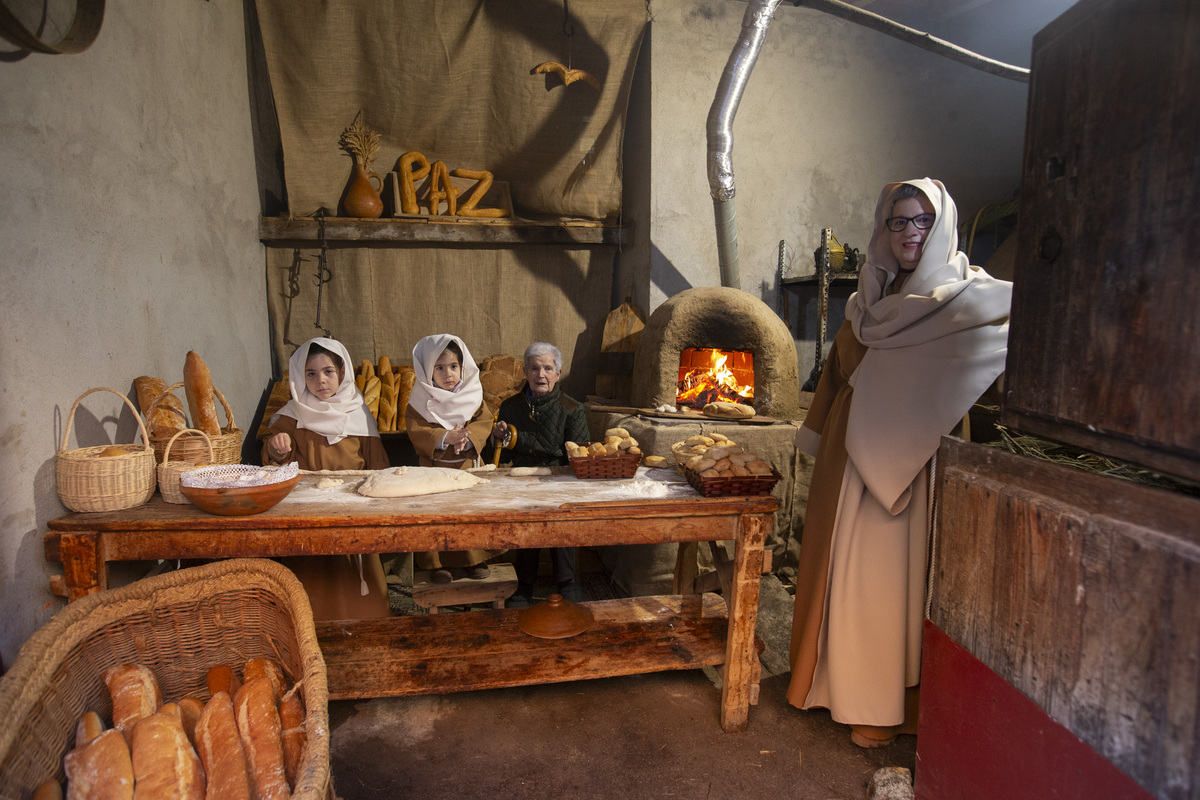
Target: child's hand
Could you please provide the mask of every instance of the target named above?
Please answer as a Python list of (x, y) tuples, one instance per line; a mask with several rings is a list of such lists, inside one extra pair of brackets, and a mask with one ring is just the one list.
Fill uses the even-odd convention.
[(456, 454), (461, 453), (469, 443), (469, 436), (466, 428), (457, 428), (447, 432), (445, 439), (447, 449), (453, 449)]
[(269, 454), (274, 456), (277, 455), (281, 457), (285, 456), (291, 452), (291, 439), (289, 435), (281, 432), (274, 435), (267, 441)]

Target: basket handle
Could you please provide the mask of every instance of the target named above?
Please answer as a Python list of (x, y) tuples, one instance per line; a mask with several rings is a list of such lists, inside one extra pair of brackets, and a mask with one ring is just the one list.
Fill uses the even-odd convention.
[(108, 387), (94, 387), (85, 392), (74, 402), (67, 420), (60, 452), (66, 451), (75, 413), (81, 402), (89, 394), (99, 391), (108, 391), (120, 397), (133, 413), (137, 421), (142, 435), (144, 451), (152, 451), (147, 430), (142, 418), (137, 409), (125, 394)]
[[(232, 409), (222, 393), (214, 385), (213, 392), (215, 397), (223, 407), (229, 429), (234, 429), (236, 426)], [(145, 416), (149, 418), (159, 402), (163, 400), (175, 390), (185, 386), (185, 382), (178, 382), (168, 387), (165, 391), (153, 400), (147, 408)]]
[(186, 433), (198, 433), (203, 437), (208, 447), (210, 464), (215, 458), (210, 436), (204, 432), (198, 429), (187, 428), (179, 431), (172, 436), (168, 442), (164, 451), (163, 458), (163, 464), (169, 462), (170, 449), (173, 442), (180, 436)]

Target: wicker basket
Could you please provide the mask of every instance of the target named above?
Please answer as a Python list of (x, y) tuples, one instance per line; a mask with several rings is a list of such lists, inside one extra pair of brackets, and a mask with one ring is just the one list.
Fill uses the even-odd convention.
[(623, 451), (618, 455), (594, 456), (568, 459), (577, 479), (605, 479), (630, 478), (635, 475), (642, 458), (641, 454), (629, 454)]
[[(88, 390), (76, 400), (67, 419), (61, 448), (56, 457), (56, 478), (58, 494), (63, 505), (74, 511), (88, 512), (121, 510), (141, 505), (149, 500), (155, 489), (154, 454), (148, 441), (147, 430), (136, 408), (124, 394), (108, 387), (97, 387)], [(98, 391), (107, 391), (118, 395), (135, 414), (142, 434), (143, 449), (113, 456), (99, 456), (112, 445), (87, 447), (71, 450), (66, 449), (77, 408), (85, 396)]]
[(186, 504), (190, 502), (180, 491), (180, 474), (185, 471), (196, 467), (198, 463), (182, 460), (170, 461), (171, 446), (180, 435), (187, 434), (199, 434), (208, 445), (208, 459), (202, 463), (213, 464), (214, 453), (209, 436), (203, 432), (196, 429), (184, 429), (173, 435), (168, 442), (163, 455), (163, 461), (157, 467), (158, 488), (164, 500), (171, 503), (180, 504)]
[(758, 496), (770, 494), (772, 490), (781, 477), (778, 473), (766, 476), (702, 477), (693, 470), (685, 468), (681, 470), (691, 486), (702, 495), (706, 497), (729, 496)]
[[(212, 457), (209, 463), (218, 464), (240, 464), (243, 435), (243, 431), (237, 428), (232, 409), (219, 389), (213, 387), (213, 394), (223, 408), (227, 423), (220, 435), (210, 437), (207, 441), (199, 436), (189, 434), (175, 443), (173, 451), (176, 459), (196, 463), (204, 460), (211, 448)], [(167, 445), (175, 439), (175, 435), (160, 435), (149, 438), (158, 462), (164, 461)], [(182, 381), (168, 387), (164, 393), (152, 401), (145, 413), (148, 419), (160, 401), (173, 391), (184, 386)]]
[(126, 663), (140, 663), (154, 671), (166, 701), (190, 695), (207, 698), (206, 671), (223, 663), (238, 668), (253, 656), (278, 660), (290, 682), (301, 682), (306, 711), (307, 742), (292, 798), (314, 800), (333, 796), (329, 762), (328, 694), (325, 664), (317, 642), (310, 605), (303, 587), (291, 572), (274, 561), (262, 559), (239, 559), (217, 562), (141, 580), (119, 589), (92, 594), (66, 606), (26, 642), (9, 672), (0, 681), (0, 797), (26, 798), (46, 779), (64, 780), (62, 757), (73, 745), (76, 722), (83, 713), (94, 710), (107, 721), (111, 718), (111, 700), (100, 674), (107, 668)]

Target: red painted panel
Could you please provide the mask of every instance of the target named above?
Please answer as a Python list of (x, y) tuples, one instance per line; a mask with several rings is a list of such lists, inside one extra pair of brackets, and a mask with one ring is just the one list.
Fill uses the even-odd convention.
[(915, 798), (922, 800), (1154, 800), (1150, 794), (974, 656), (929, 621), (925, 621), (921, 695), (915, 779)]

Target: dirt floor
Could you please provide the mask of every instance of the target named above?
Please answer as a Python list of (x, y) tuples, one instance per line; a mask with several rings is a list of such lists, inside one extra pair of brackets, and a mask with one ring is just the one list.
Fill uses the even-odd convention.
[[(790, 597), (774, 576), (766, 575), (761, 593), (759, 635), (766, 642), (759, 705), (751, 707), (747, 730), (727, 735), (719, 726), (720, 678), (712, 668), (433, 696), (331, 702), (332, 766), (336, 793), (345, 800), (393, 800), (406, 797), (437, 798), (680, 798), (781, 797), (817, 800), (866, 799), (871, 776), (881, 767), (915, 768), (916, 737), (904, 736), (888, 747), (865, 751), (851, 743), (848, 728), (833, 721), (825, 711), (801, 711), (786, 703), (786, 651), (791, 619)], [(580, 581), (587, 599), (607, 599), (607, 583), (583, 558)], [(399, 613), (420, 613), (400, 585), (394, 586), (393, 607)], [(549, 587), (539, 584), (534, 601), (549, 595)]]

